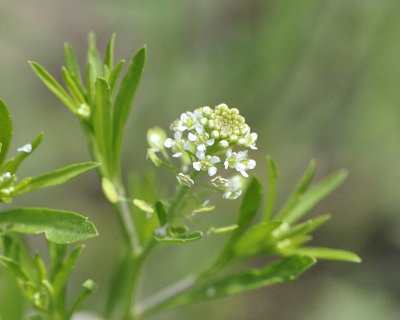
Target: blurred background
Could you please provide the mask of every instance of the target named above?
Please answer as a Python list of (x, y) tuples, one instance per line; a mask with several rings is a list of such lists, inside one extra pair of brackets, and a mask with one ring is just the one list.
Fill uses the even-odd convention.
[[(267, 152), (277, 161), (280, 173), (279, 196), (282, 201), (313, 157), (319, 164), (317, 180), (340, 167), (348, 168), (350, 175), (344, 185), (316, 209), (314, 213), (333, 213), (333, 219), (316, 234), (314, 244), (353, 250), (363, 257), (362, 265), (322, 261), (298, 280), (290, 284), (262, 289), (251, 293), (169, 311), (155, 319), (196, 319), (351, 320), (400, 319), (400, 142), (400, 18), (400, 2), (395, 0), (331, 0), (323, 1), (301, 0), (210, 0), (130, 1), (126, 0), (0, 1), (0, 96), (9, 104), (14, 123), (13, 150), (29, 141), (39, 130), (46, 133), (40, 148), (24, 166), (21, 174), (34, 175), (65, 165), (90, 159), (78, 122), (42, 84), (28, 67), (27, 60), (38, 61), (59, 79), (63, 58), (63, 42), (67, 41), (74, 46), (82, 62), (85, 58), (86, 40), (89, 30), (96, 33), (101, 51), (113, 31), (117, 33), (116, 57), (128, 59), (144, 43), (148, 44), (149, 54), (146, 70), (126, 132), (124, 147), (125, 176), (128, 182), (132, 175), (154, 169), (145, 158), (146, 146), (145, 135), (147, 128), (156, 125), (166, 128), (181, 112), (205, 105), (212, 106), (222, 102), (238, 107), (254, 131), (259, 133), (256, 172), (266, 180), (264, 160)], [(88, 242), (85, 253), (73, 277), (72, 296), (87, 277), (93, 278), (101, 286), (84, 307), (96, 313), (104, 307), (109, 278), (118, 256), (121, 241), (112, 210), (102, 198), (96, 175), (90, 172), (64, 186), (18, 198), (13, 205), (45, 206), (80, 212), (91, 217), (102, 236)], [(146, 294), (178, 278), (180, 274), (201, 266), (211, 259), (224, 239), (212, 238), (182, 247), (161, 250), (150, 259), (143, 282)], [(20, 319), (19, 291), (3, 267), (0, 273), (0, 314), (6, 320)], [(237, 204), (221, 202), (221, 212), (216, 211), (209, 223), (218, 224), (235, 221)], [(174, 180), (166, 174), (157, 186), (165, 190)], [(43, 240), (33, 236), (32, 250), (42, 250)]]

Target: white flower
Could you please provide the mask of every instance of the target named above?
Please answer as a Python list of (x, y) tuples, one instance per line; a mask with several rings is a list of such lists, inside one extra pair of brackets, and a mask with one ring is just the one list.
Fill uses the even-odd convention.
[(205, 155), (205, 153), (201, 151), (198, 151), (196, 155), (200, 161), (193, 162), (193, 168), (197, 171), (205, 170), (207, 169), (209, 177), (210, 176), (216, 175), (217, 169), (215, 165), (215, 164), (220, 162), (221, 161), (219, 157), (215, 156)]
[(242, 177), (238, 175), (236, 175), (231, 178), (228, 181), (226, 188), (226, 190), (223, 196), (224, 199), (228, 199), (232, 200), (236, 199), (241, 195), (243, 187), (244, 187), (244, 182)]
[(179, 130), (174, 133), (174, 140), (170, 138), (167, 138), (164, 143), (165, 148), (171, 148), (173, 152), (174, 152), (173, 157), (181, 157), (183, 153), (183, 151), (187, 150), (191, 147), (190, 146), (183, 138), (182, 140), (182, 134)]
[(227, 185), (228, 181), (229, 180), (221, 177), (222, 176), (218, 176), (216, 177), (211, 180), (212, 184), (216, 187), (222, 187)]
[(191, 187), (194, 183), (193, 179), (188, 175), (182, 174), (184, 173), (180, 173), (177, 175), (177, 179), (179, 182), (180, 183), (189, 187)]
[(244, 177), (248, 177), (246, 170), (255, 168), (256, 164), (255, 160), (249, 159), (247, 157), (247, 150), (243, 151), (235, 152), (232, 151), (232, 149), (228, 149), (226, 153), (226, 159), (224, 162), (225, 169), (232, 168), (241, 173)]
[(214, 144), (215, 140), (216, 139), (209, 139), (209, 135), (206, 133), (200, 133), (196, 134), (190, 133), (188, 135), (188, 139), (192, 142), (196, 144), (197, 148), (197, 150), (202, 151), (206, 151), (207, 146), (211, 146)]

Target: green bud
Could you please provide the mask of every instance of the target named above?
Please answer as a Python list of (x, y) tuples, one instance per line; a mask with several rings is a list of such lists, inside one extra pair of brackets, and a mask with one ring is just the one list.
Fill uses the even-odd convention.
[(160, 151), (164, 149), (164, 143), (166, 139), (166, 134), (162, 128), (158, 127), (152, 127), (154, 128), (150, 128), (147, 132), (147, 140), (150, 147), (158, 151)]

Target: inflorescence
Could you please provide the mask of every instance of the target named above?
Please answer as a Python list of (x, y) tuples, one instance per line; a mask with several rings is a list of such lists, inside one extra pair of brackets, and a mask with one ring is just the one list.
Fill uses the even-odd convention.
[[(255, 168), (256, 164), (255, 160), (248, 158), (248, 149), (256, 149), (257, 134), (250, 131), (250, 127), (245, 122), (245, 118), (241, 116), (237, 108), (230, 108), (225, 104), (221, 104), (213, 108), (206, 106), (183, 114), (171, 124), (171, 129), (174, 133), (173, 138), (167, 138), (164, 132), (159, 128), (149, 129), (148, 140), (151, 147), (148, 151), (148, 157), (158, 166), (165, 163), (156, 155), (160, 151), (168, 162), (168, 166), (171, 167), (171, 162), (165, 149), (172, 150), (172, 157), (182, 159), (182, 168), (177, 171), (177, 178), (180, 183), (189, 187), (195, 183), (195, 179), (200, 173), (207, 172), (213, 186), (224, 192), (223, 197), (227, 199), (235, 199), (241, 195), (243, 184), (243, 177), (248, 177), (247, 171)], [(224, 178), (222, 175), (229, 174), (229, 170), (242, 174)], [(240, 151), (233, 151), (237, 147), (245, 149)]]

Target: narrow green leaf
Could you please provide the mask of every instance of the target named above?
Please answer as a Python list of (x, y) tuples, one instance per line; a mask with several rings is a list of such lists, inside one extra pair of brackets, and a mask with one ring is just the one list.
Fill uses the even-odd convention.
[(176, 235), (172, 237), (173, 236), (165, 235), (167, 236), (157, 234), (157, 231), (154, 236), (155, 240), (159, 242), (170, 243), (185, 243), (195, 241), (200, 239), (203, 237), (203, 233), (200, 231), (197, 231), (189, 233)]
[(89, 62), (86, 66), (86, 76), (87, 96), (87, 100), (90, 106), (94, 105), (93, 104), (95, 92), (95, 82), (96, 77), (95, 77), (93, 68), (94, 68), (92, 63)]
[(24, 179), (20, 184), (17, 184), (14, 188), (13, 195), (17, 195), (42, 189), (62, 184), (70, 180), (75, 177), (99, 166), (99, 163), (89, 162), (70, 165), (65, 167), (37, 177), (29, 178), (28, 183), (24, 183)]
[(48, 88), (51, 91), (60, 99), (62, 103), (70, 109), (73, 113), (77, 112), (78, 107), (71, 97), (68, 94), (52, 75), (51, 75), (41, 66), (35, 62), (29, 61), (29, 63), (36, 74)]
[(53, 281), (52, 282), (54, 288), (55, 294), (56, 295), (58, 295), (64, 288), (67, 280), (70, 274), (73, 270), (74, 269), (77, 262), (77, 260), (81, 253), (84, 248), (84, 245), (81, 245), (73, 250), (61, 266), (61, 267), (56, 273)]
[(71, 243), (89, 239), (98, 235), (94, 224), (85, 217), (73, 212), (49, 209), (45, 208), (19, 208), (0, 212), (0, 228), (4, 233), (9, 232), (14, 232), (28, 234), (32, 234), (45, 233), (46, 238), (50, 241), (61, 244)]
[(61, 72), (62, 70), (62, 76), (65, 84), (76, 103), (80, 105), (81, 104), (86, 102), (85, 98), (84, 93), (70, 73), (67, 68), (63, 67), (62, 66)]
[(95, 34), (91, 31), (88, 36), (88, 48), (87, 61), (92, 65), (94, 78), (96, 78), (100, 76), (102, 76), (102, 70), (101, 59), (97, 49), (96, 40)]
[(104, 58), (104, 65), (108, 67), (110, 71), (113, 67), (114, 55), (114, 48), (116, 35), (114, 32), (110, 38), (106, 48), (106, 50)]
[(30, 145), (30, 152), (20, 151), (16, 157), (11, 159), (7, 161), (1, 166), (0, 171), (2, 173), (6, 172), (10, 172), (11, 174), (15, 174), (21, 163), (37, 149), (41, 142), (43, 137), (43, 132), (41, 132), (35, 137), (29, 145)]
[(106, 80), (102, 78), (97, 78), (95, 84), (95, 107), (93, 111), (92, 118), (92, 122), (95, 136), (99, 151), (100, 151), (103, 162), (103, 165), (106, 171), (110, 169), (111, 165), (111, 161), (112, 147), (111, 148), (113, 130), (112, 113), (111, 91), (109, 86)]
[(331, 175), (315, 186), (311, 188), (308, 192), (304, 194), (300, 201), (287, 213), (284, 219), (290, 223), (295, 222), (307, 213), (316, 205), (340, 185), (344, 181), (347, 176), (347, 170), (339, 170)]
[(248, 187), (245, 193), (240, 207), (238, 220), (237, 223), (238, 227), (232, 235), (231, 241), (234, 241), (241, 236), (250, 225), (258, 210), (261, 204), (262, 198), (262, 188), (261, 184), (257, 178), (253, 177), (250, 182)]
[(125, 63), (125, 60), (120, 60), (111, 71), (110, 74), (109, 78), (109, 82), (111, 89), (111, 90), (113, 93), (116, 86), (118, 78), (118, 77)]
[(40, 282), (47, 280), (47, 272), (46, 267), (44, 262), (38, 253), (36, 253), (34, 257), (35, 264), (39, 279)]
[(82, 91), (84, 91), (82, 84), (81, 76), (79, 66), (74, 49), (68, 43), (64, 43), (64, 51), (66, 67), (68, 70), (70, 74)]
[(10, 270), (17, 279), (24, 282), (29, 281), (30, 281), (30, 279), (29, 275), (18, 263), (13, 260), (9, 258), (4, 256), (0, 256), (0, 262), (5, 266), (10, 269)]
[(233, 250), (233, 254), (237, 257), (241, 258), (255, 256), (271, 248), (273, 244), (272, 237), (273, 239), (272, 233), (280, 227), (282, 223), (279, 221), (274, 221), (267, 223), (261, 223), (254, 226), (247, 231), (234, 245)]
[(62, 266), (65, 257), (67, 253), (67, 248), (68, 248), (66, 244), (59, 244), (52, 242), (48, 242), (48, 246), (51, 265), (51, 278), (49, 279), (53, 280), (55, 276), (55, 275)]
[(222, 268), (233, 258), (232, 251), (234, 245), (250, 225), (258, 210), (261, 204), (262, 198), (262, 188), (261, 184), (257, 178), (253, 177), (251, 180), (243, 197), (239, 212), (239, 215), (237, 223), (238, 227), (233, 231), (223, 250), (215, 262), (210, 269), (212, 273)]
[(304, 247), (293, 250), (293, 253), (312, 257), (317, 259), (332, 260), (336, 260), (350, 262), (359, 263), (362, 261), (359, 256), (351, 252), (343, 250), (337, 249), (326, 248), (318, 247)]
[(251, 290), (277, 284), (285, 283), (294, 280), (311, 267), (316, 262), (313, 258), (306, 256), (298, 256), (297, 255), (284, 258), (265, 267), (260, 269), (250, 269), (227, 276), (223, 278), (212, 281), (200, 286), (197, 286), (190, 292), (177, 297), (173, 303), (175, 305), (179, 305), (229, 296)]
[(270, 219), (273, 213), (275, 206), (276, 196), (277, 174), (277, 169), (275, 161), (269, 156), (267, 157), (268, 179), (268, 195), (266, 207), (264, 214), (263, 219), (264, 222), (268, 222)]
[(307, 190), (315, 174), (316, 168), (316, 163), (313, 159), (309, 164), (309, 165), (306, 171), (287, 200), (282, 208), (276, 216), (276, 219), (281, 220), (285, 218), (289, 211), (293, 209), (298, 203), (304, 194)]
[(12, 120), (8, 110), (7, 106), (4, 101), (0, 99), (0, 165), (2, 164), (7, 154), (11, 140), (13, 127)]
[(167, 215), (163, 204), (161, 201), (157, 201), (155, 204), (155, 209), (159, 222), (160, 226), (162, 226), (166, 225), (167, 221)]
[(282, 229), (284, 230), (279, 230), (279, 229), (274, 232), (274, 236), (275, 240), (281, 240), (286, 238), (290, 238), (299, 235), (304, 234), (304, 235), (309, 233), (328, 221), (330, 219), (330, 215), (322, 215), (315, 218), (299, 224)]
[(114, 163), (119, 163), (122, 142), (123, 132), (132, 106), (132, 102), (134, 97), (143, 73), (145, 63), (146, 51), (146, 47), (142, 47), (133, 57), (129, 66), (126, 74), (121, 83), (115, 100), (113, 118), (113, 131), (114, 129), (113, 138), (113, 143), (114, 149), (113, 153), (114, 157)]

